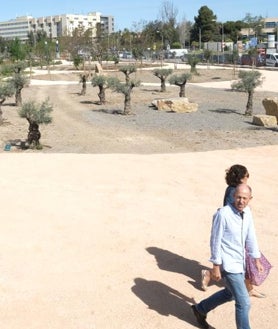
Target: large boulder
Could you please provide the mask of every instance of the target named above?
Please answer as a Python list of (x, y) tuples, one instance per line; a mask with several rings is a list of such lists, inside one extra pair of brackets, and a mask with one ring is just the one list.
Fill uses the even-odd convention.
[(198, 104), (189, 102), (188, 98), (184, 97), (176, 97), (178, 98), (157, 99), (152, 101), (152, 105), (156, 107), (158, 109), (157, 110), (174, 112), (179, 113), (185, 113), (194, 112), (198, 110)]
[(272, 97), (274, 98), (267, 98), (263, 99), (262, 103), (265, 109), (266, 115), (276, 116), (276, 117), (278, 121), (278, 98), (276, 97)]
[(254, 115), (253, 118), (253, 124), (260, 126), (271, 127), (276, 126), (277, 124), (277, 120), (276, 116), (270, 115), (266, 115), (263, 114), (259, 115)]

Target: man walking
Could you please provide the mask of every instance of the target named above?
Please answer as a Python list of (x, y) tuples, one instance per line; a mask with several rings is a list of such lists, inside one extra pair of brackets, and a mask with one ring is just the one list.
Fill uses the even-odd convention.
[(251, 257), (256, 258), (256, 265), (259, 271), (264, 271), (260, 261), (260, 253), (257, 242), (251, 211), (248, 204), (252, 197), (252, 192), (250, 187), (245, 184), (241, 184), (236, 187), (234, 198), (234, 204), (223, 207), (218, 210), (213, 218), (210, 242), (211, 254), (210, 260), (213, 264), (212, 275), (218, 281), (223, 277), (225, 284), (225, 288), (219, 291), (195, 305), (192, 305), (192, 309), (200, 328), (208, 329), (209, 325), (206, 320), (208, 312), (229, 301), (235, 300), (236, 324), (236, 329), (250, 329), (249, 318), (250, 302), (248, 292), (245, 285), (245, 250), (247, 250)]

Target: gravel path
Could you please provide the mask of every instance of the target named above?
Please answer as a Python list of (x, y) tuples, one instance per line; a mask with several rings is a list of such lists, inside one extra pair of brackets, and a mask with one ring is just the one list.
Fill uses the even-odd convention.
[[(46, 75), (36, 76), (29, 88), (23, 88), (23, 101), (35, 97), (38, 102), (48, 97), (54, 106), (53, 124), (40, 127), (42, 135), (41, 142), (45, 146), (41, 152), (106, 153), (162, 153), (202, 151), (220, 149), (240, 148), (264, 145), (278, 145), (278, 132), (276, 128), (267, 128), (252, 125), (252, 117), (243, 116), (248, 96), (244, 93), (234, 92), (229, 88), (219, 88), (202, 87), (199, 83), (206, 82), (213, 83), (215, 87), (215, 81), (225, 82), (232, 80), (231, 70), (201, 70), (200, 76), (195, 77), (193, 82), (186, 84), (186, 95), (190, 102), (198, 103), (198, 112), (180, 114), (158, 111), (149, 105), (155, 98), (178, 97), (179, 88), (168, 85), (166, 93), (160, 93), (160, 80), (149, 71), (141, 71), (136, 73), (136, 78), (149, 83), (133, 90), (132, 97), (132, 109), (134, 115), (125, 116), (114, 113), (123, 110), (123, 96), (107, 89), (106, 94), (106, 106), (98, 105), (98, 88), (93, 88), (88, 84), (86, 96), (79, 96), (81, 87), (78, 81), (78, 74), (74, 73), (51, 75), (51, 84), (59, 80), (59, 85), (44, 84), (38, 85), (40, 79), (46, 80)], [(13, 103), (8, 101), (3, 108), (5, 123), (0, 129), (0, 140), (3, 146), (9, 140), (26, 139), (28, 126), (26, 120), (19, 118)], [(262, 102), (263, 98), (278, 96), (275, 92), (262, 90), (254, 93), (254, 114), (264, 113)]]

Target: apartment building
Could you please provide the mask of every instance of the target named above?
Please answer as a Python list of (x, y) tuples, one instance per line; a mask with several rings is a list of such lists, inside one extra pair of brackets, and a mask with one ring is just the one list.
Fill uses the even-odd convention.
[(265, 18), (254, 28), (245, 28), (241, 30), (241, 34), (249, 38), (252, 37), (261, 36), (266, 37), (269, 35), (274, 35), (277, 33), (278, 23), (278, 17), (274, 17), (276, 18)]
[(105, 34), (110, 34), (114, 32), (114, 16), (104, 16), (97, 12), (92, 12), (86, 15), (72, 14), (66, 14), (34, 18), (31, 16), (22, 16), (8, 21), (0, 22), (0, 37), (7, 39), (13, 39), (17, 38), (23, 41), (27, 40), (30, 32), (45, 31), (49, 38), (56, 38), (63, 35), (71, 36), (73, 32), (76, 28), (92, 29), (93, 37), (96, 36), (97, 24), (100, 24), (102, 33)]

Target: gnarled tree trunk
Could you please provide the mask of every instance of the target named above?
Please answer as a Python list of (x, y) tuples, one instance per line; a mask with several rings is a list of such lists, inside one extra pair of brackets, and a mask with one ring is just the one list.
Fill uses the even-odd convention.
[(39, 139), (40, 141), (41, 134), (39, 130), (39, 126), (36, 122), (32, 121), (29, 119), (27, 119), (29, 123), (29, 129), (27, 141), (30, 146), (38, 146), (40, 144)]
[(253, 98), (254, 90), (250, 91), (248, 93), (248, 99), (246, 107), (245, 115), (250, 116), (252, 115), (253, 111)]

